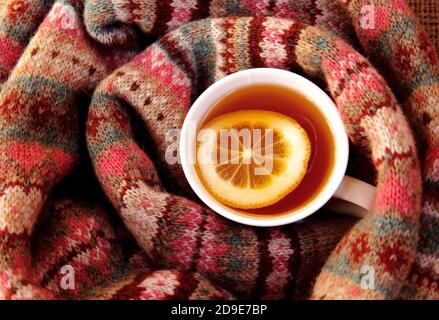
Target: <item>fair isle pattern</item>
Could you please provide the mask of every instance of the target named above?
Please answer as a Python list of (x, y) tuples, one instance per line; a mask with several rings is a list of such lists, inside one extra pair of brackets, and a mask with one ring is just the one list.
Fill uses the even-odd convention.
[[(419, 239), (414, 264), (411, 263), (412, 254), (404, 250), (399, 242), (389, 243), (383, 246), (383, 252), (377, 257), (388, 265), (382, 271), (388, 274), (409, 270), (406, 282), (396, 282), (393, 288), (381, 288), (384, 297), (395, 297), (397, 292), (402, 291), (401, 298), (414, 299), (439, 298), (439, 247), (437, 231), (439, 227), (439, 131), (439, 63), (434, 47), (416, 20), (408, 5), (402, 0), (385, 1), (381, 0), (370, 1), (362, 0), (345, 1), (358, 35), (363, 46), (374, 61), (383, 65), (387, 71), (385, 75), (395, 91), (418, 136), (418, 145), (423, 149), (421, 154), (423, 185), (423, 202), (420, 223)], [(317, 282), (315, 297), (353, 297), (351, 286), (346, 286), (343, 271), (348, 260), (352, 261), (351, 256), (345, 256), (351, 246), (351, 252), (367, 252), (369, 246), (365, 237), (354, 229), (346, 239), (338, 247), (335, 254), (330, 258)], [(375, 4), (376, 12), (376, 28), (372, 30), (361, 28), (359, 18), (356, 14), (361, 6)], [(407, 145), (401, 144), (390, 150), (393, 155), (401, 160), (413, 152)], [(396, 203), (391, 207), (382, 203), (392, 194), (386, 189), (378, 195), (377, 204), (381, 208), (398, 209)], [(386, 232), (384, 226), (395, 227), (388, 221), (376, 221), (376, 228), (381, 232)], [(416, 230), (414, 225), (405, 223), (399, 232), (407, 234)], [(405, 200), (406, 204), (412, 190), (408, 189), (404, 194), (393, 195)], [(377, 132), (374, 140), (384, 146), (384, 142)], [(387, 186), (400, 182), (391, 175), (393, 182), (388, 181)], [(368, 86), (374, 83), (367, 79)], [(382, 118), (388, 118), (384, 112)], [(391, 129), (392, 122), (387, 122)], [(404, 215), (411, 214), (406, 211)]]
[(283, 297), (280, 294), (290, 281), (290, 279), (293, 275), (288, 266), (288, 262), (293, 255), (295, 249), (292, 242), (292, 239), (288, 238), (285, 234), (277, 230), (270, 234), (271, 239), (268, 244), (267, 249), (271, 262), (271, 272), (266, 275), (265, 284), (267, 288), (265, 295), (262, 297), (265, 299), (279, 299)]
[[(233, 225), (207, 210), (183, 198), (163, 193), (157, 181), (157, 176), (145, 153), (134, 144), (125, 109), (128, 105), (145, 120), (147, 129), (154, 127), (150, 132), (162, 164), (161, 169), (176, 177), (181, 176), (181, 167), (165, 163), (166, 146), (161, 142), (167, 131), (179, 127), (190, 104), (189, 97), (194, 84), (199, 91), (210, 85), (218, 76), (214, 75), (218, 43), (222, 49), (225, 65), (222, 71), (229, 73), (237, 71), (235, 61), (241, 61), (240, 56), (250, 51), (250, 58), (244, 68), (269, 66), (283, 68), (297, 57), (297, 63), (308, 75), (325, 77), (332, 95), (338, 105), (352, 140), (356, 143), (369, 146), (378, 174), (378, 197), (373, 211), (350, 231), (350, 236), (364, 240), (367, 244), (340, 270), (338, 265), (331, 267), (337, 272), (342, 272), (354, 294), (368, 296), (368, 292), (362, 292), (359, 281), (362, 266), (367, 264), (376, 268), (378, 290), (371, 293), (375, 299), (394, 296), (399, 292), (394, 286), (403, 282), (414, 259), (420, 208), (420, 173), (415, 144), (408, 125), (395, 98), (385, 82), (368, 61), (341, 40), (324, 31), (289, 20), (274, 18), (229, 18), (219, 20), (224, 31), (213, 34), (212, 29), (218, 30), (218, 19), (205, 20), (187, 25), (163, 38), (143, 52), (132, 62), (117, 70), (100, 84), (90, 107), (87, 138), (89, 149), (98, 177), (129, 228), (150, 257), (166, 266), (177, 265), (181, 268), (194, 269), (220, 282), (224, 286), (236, 294), (250, 296), (252, 288), (269, 287), (268, 295), (282, 295), (285, 286), (270, 281), (278, 282), (278, 278), (297, 277), (281, 268), (268, 268), (261, 262), (266, 259), (267, 249), (274, 245), (276, 228), (261, 236), (257, 230)], [(250, 26), (240, 31), (250, 40), (247, 46), (229, 45), (223, 34), (232, 36), (240, 24)], [(127, 207), (133, 206), (124, 195), (128, 187), (130, 191), (137, 190), (135, 202), (145, 204), (129, 216), (124, 216)], [(109, 158), (116, 160), (115, 148), (124, 150), (119, 167), (123, 166), (125, 170), (116, 172), (106, 167)], [(160, 225), (146, 243), (138, 226), (144, 225), (144, 220), (151, 230), (155, 224)], [(191, 55), (177, 50), (179, 41), (189, 42), (192, 49)], [(283, 250), (271, 251), (267, 257), (273, 261), (286, 258)], [(192, 69), (191, 57), (198, 62), (196, 71)], [(142, 167), (132, 165), (138, 163), (137, 158), (144, 158)], [(197, 83), (188, 84), (188, 79), (198, 79)], [(235, 288), (226, 287), (232, 280)], [(185, 179), (175, 179), (179, 183), (185, 183)], [(294, 250), (289, 250), (289, 255), (294, 256)], [(157, 210), (156, 205), (161, 205), (163, 209)], [(393, 256), (402, 259), (395, 262)]]
[(344, 7), (338, 0), (243, 0), (239, 1), (233, 0), (190, 0), (186, 1), (176, 0), (87, 0), (85, 4), (84, 12), (85, 18), (84, 22), (91, 37), (102, 44), (124, 44), (133, 40), (136, 36), (135, 25), (144, 32), (160, 36), (185, 24), (190, 21), (210, 17), (241, 16), (275, 16), (288, 19), (292, 19), (328, 30), (346, 39), (353, 38), (350, 20)]
[[(2, 241), (0, 246), (1, 290), (3, 298), (28, 298), (79, 297), (86, 288), (93, 287), (99, 279), (94, 268), (107, 268), (100, 271), (104, 276), (112, 273), (112, 250), (107, 241), (85, 226), (85, 241), (95, 241), (95, 247), (87, 249), (55, 249), (42, 255), (41, 262), (31, 260), (31, 238), (38, 217), (52, 187), (69, 173), (76, 160), (78, 144), (78, 125), (75, 95), (91, 90), (105, 73), (112, 69), (113, 64), (106, 57), (111, 51), (101, 52), (91, 43), (79, 19), (78, 8), (58, 1), (42, 24), (4, 85), (0, 102), (2, 133), (2, 145), (8, 151), (3, 154), (1, 199), (12, 205), (2, 207)], [(95, 116), (90, 119), (88, 133), (100, 144), (90, 147), (104, 150), (96, 169), (101, 177), (104, 190), (117, 207), (127, 226), (140, 244), (162, 265), (198, 271), (244, 297), (263, 295), (266, 273), (276, 280), (276, 272), (285, 274), (285, 269), (261, 272), (274, 263), (276, 256), (267, 257), (266, 248), (269, 243), (254, 229), (246, 228), (226, 222), (210, 212), (206, 216), (197, 204), (164, 192), (153, 165), (133, 139), (127, 143), (122, 137), (130, 135), (127, 117), (117, 109), (119, 101), (113, 101), (111, 94), (95, 95), (95, 103), (102, 99), (102, 111), (93, 109)], [(191, 76), (174, 66), (171, 58), (161, 49), (178, 40), (171, 36), (134, 59), (130, 68), (114, 72), (115, 81), (108, 88), (123, 86), (117, 79), (129, 77), (129, 91), (160, 92), (156, 95), (127, 95), (131, 105), (169, 105), (175, 113), (162, 122), (156, 120), (164, 117), (164, 110), (151, 108), (150, 112), (143, 114), (155, 141), (164, 149), (163, 132), (170, 128), (165, 121), (171, 121), (176, 127), (180, 125), (192, 97)], [(318, 228), (320, 224), (333, 226), (331, 233), (318, 241), (324, 249), (317, 255), (312, 256), (320, 266), (342, 235), (354, 223), (348, 219), (325, 219), (308, 224), (307, 229)], [(59, 261), (72, 261), (81, 272), (78, 292), (59, 291)], [(300, 260), (300, 232), (284, 232), (284, 237), (295, 237), (295, 255), (289, 257), (289, 274), (293, 274), (296, 268), (293, 259)], [(290, 287), (294, 281), (289, 281), (276, 294), (281, 297), (293, 296), (296, 292)], [(199, 30), (209, 38), (210, 24), (201, 21)], [(211, 66), (192, 63), (195, 68), (193, 75)], [(155, 79), (150, 82), (139, 81), (144, 71)], [(203, 41), (196, 45), (197, 54), (202, 54)], [(74, 233), (67, 236), (66, 244), (74, 243), (69, 237), (76, 237)], [(101, 138), (101, 131), (108, 127), (108, 135)], [(182, 184), (180, 169), (174, 176)], [(112, 122), (104, 121), (109, 117), (116, 120), (117, 129)], [(168, 239), (157, 247), (157, 239)], [(94, 259), (87, 254), (92, 255), (99, 251), (99, 256)], [(179, 45), (192, 47), (192, 41)], [(301, 293), (311, 291), (309, 284)], [(199, 237), (208, 230), (204, 241)], [(142, 211), (152, 213), (139, 216)], [(107, 102), (116, 106), (107, 108)], [(250, 256), (239, 257), (244, 252)], [(162, 228), (163, 223), (171, 228)], [(187, 107), (181, 107), (182, 100)], [(119, 189), (114, 193), (114, 185)]]
[[(76, 160), (78, 148), (77, 142), (78, 124), (77, 115), (70, 110), (75, 102), (75, 94), (80, 90), (90, 90), (105, 73), (105, 66), (95, 52), (91, 50), (84, 34), (81, 30), (80, 22), (73, 7), (56, 3), (40, 27), (39, 31), (43, 42), (38, 38), (33, 38), (22, 55), (8, 81), (3, 85), (0, 103), (1, 152), (0, 169), (2, 182), (1, 187), (0, 200), (3, 204), (0, 208), (0, 234), (2, 234), (0, 268), (10, 277), (29, 278), (31, 238), (36, 221), (52, 187), (71, 170)], [(80, 51), (78, 58), (71, 53)], [(39, 58), (42, 63), (32, 63)], [(70, 66), (67, 73), (64, 64)]]
[[(132, 300), (157, 299), (234, 299), (231, 294), (217, 287), (197, 273), (185, 274), (177, 270), (150, 270), (150, 262), (144, 257), (143, 253), (135, 253), (125, 262), (117, 237), (110, 224), (107, 215), (102, 208), (83, 203), (78, 204), (70, 200), (61, 199), (50, 205), (47, 219), (42, 227), (36, 233), (36, 242), (32, 250), (35, 259), (32, 266), (33, 278), (54, 297), (47, 293), (43, 296), (37, 296), (34, 289), (20, 287), (7, 298), (18, 299), (41, 298), (82, 299), (128, 299)], [(61, 272), (63, 266), (71, 266), (75, 269), (74, 289), (64, 290), (60, 285), (62, 278), (65, 274)]]
[(5, 4), (0, 6), (0, 19), (1, 23), (0, 32), (0, 88), (19, 58), (22, 54), (31, 37), (48, 12), (55, 1), (53, 0), (43, 0), (39, 1), (31, 0), (20, 0), (18, 1), (9, 1)]
[[(48, 215), (49, 217), (42, 227), (36, 232), (36, 241), (33, 245), (34, 258), (32, 267), (33, 279), (42, 286), (63, 298), (78, 298), (86, 288), (96, 285), (120, 272), (123, 260), (121, 249), (104, 210), (99, 207), (94, 207), (84, 204), (62, 199), (51, 205)], [(74, 289), (64, 291), (60, 285), (63, 275), (60, 271), (63, 266), (71, 266), (75, 271), (75, 284)]]
[(429, 35), (437, 50), (439, 49), (439, 3), (435, 0), (408, 0), (407, 2), (410, 6), (415, 14), (417, 18), (420, 22)]
[(283, 20), (279, 21), (273, 20), (266, 20), (262, 25), (264, 30), (262, 33), (262, 41), (259, 45), (261, 51), (259, 56), (264, 59), (264, 65), (268, 67), (275, 67), (273, 68), (284, 66), (286, 62), (288, 57), (288, 53), (286, 48), (287, 44), (283, 42), (284, 35), (286, 31), (290, 30), (292, 25), (294, 22), (290, 20)]
[[(434, 49), (402, 0), (356, 0), (348, 1), (314, 0), (238, 1), (216, 0), (207, 1), (89, 0), (58, 0), (40, 25), (24, 11), (18, 15), (26, 33), (20, 46), (16, 46), (13, 17), (23, 0), (11, 0), (0, 19), (5, 59), (0, 60), (2, 76), (5, 80), (0, 93), (0, 281), (0, 297), (8, 299), (105, 297), (118, 299), (167, 298), (250, 298), (308, 298), (315, 278), (332, 250), (336, 247), (316, 282), (312, 298), (439, 298), (437, 273), (438, 179), (437, 124), (438, 118), (437, 57)], [(310, 77), (324, 79), (344, 121), (352, 143), (368, 150), (377, 172), (378, 197), (370, 214), (351, 228), (355, 220), (344, 217), (314, 216), (303, 223), (280, 228), (258, 229), (231, 223), (195, 202), (179, 166), (166, 164), (166, 132), (179, 128), (194, 98), (215, 81), (230, 73), (247, 68), (267, 66), (299, 71)], [(64, 200), (52, 204), (47, 201), (55, 185), (69, 174), (77, 162), (81, 145), (78, 96), (93, 92), (86, 130), (87, 147), (97, 176), (106, 195), (150, 261), (133, 270), (121, 255), (119, 241), (102, 209)], [(353, 39), (351, 19), (361, 44), (375, 62), (385, 61), (386, 76), (402, 105), (402, 109), (384, 79), (369, 62), (342, 39)], [(59, 268), (64, 261), (74, 264), (79, 270), (77, 291), (59, 291)], [(379, 5), (378, 32), (359, 29), (358, 5)], [(137, 42), (138, 29), (161, 39), (132, 59), (138, 48), (124, 49)], [(363, 265), (374, 266), (376, 290), (363, 290), (360, 285), (360, 272)], [(140, 119), (150, 139), (146, 144), (138, 143), (133, 115)], [(415, 144), (407, 118), (419, 137), (418, 146), (426, 145), (426, 150), (421, 150), (422, 178)], [(37, 8), (42, 16), (49, 5)], [(209, 16), (231, 18), (200, 19)], [(281, 18), (268, 18), (263, 15), (277, 15)]]

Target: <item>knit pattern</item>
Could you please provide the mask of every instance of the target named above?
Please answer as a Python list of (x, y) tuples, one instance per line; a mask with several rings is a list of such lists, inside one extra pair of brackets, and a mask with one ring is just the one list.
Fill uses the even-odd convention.
[[(438, 65), (435, 50), (403, 0), (302, 1), (215, 1), (201, 2), (129, 0), (97, 1), (62, 0), (55, 3), (36, 31), (38, 21), (26, 18), (26, 9), (20, 16), (28, 31), (20, 47), (7, 44), (0, 63), (4, 81), (0, 94), (0, 298), (168, 299), (173, 298), (308, 298), (317, 275), (324, 264), (313, 290), (312, 298), (439, 298), (437, 260), (439, 152), (437, 136), (438, 120)], [(169, 143), (166, 133), (180, 127), (192, 102), (205, 88), (228, 74), (251, 67), (275, 67), (299, 72), (310, 78), (322, 80), (336, 103), (352, 143), (362, 149), (375, 166), (378, 195), (373, 210), (353, 227), (355, 219), (317, 214), (301, 223), (279, 228), (258, 229), (232, 223), (203, 206), (193, 196), (178, 164), (167, 164), (165, 157)], [(110, 209), (69, 200), (49, 200), (52, 189), (70, 173), (77, 163), (83, 144), (83, 130), (86, 136), (86, 147), (99, 183), (124, 225), (146, 257), (129, 254), (107, 216), (112, 216)], [(9, 25), (18, 0), (12, 0), (0, 21), (0, 38), (10, 42), (18, 36)], [(362, 28), (358, 8), (371, 4), (378, 8), (377, 27), (372, 30)], [(71, 264), (77, 272), (75, 290), (60, 289), (60, 267)], [(361, 268), (366, 265), (375, 269), (375, 290), (361, 287)], [(86, 127), (81, 120), (81, 96), (92, 94)], [(359, 43), (384, 76), (354, 48)], [(161, 39), (150, 45), (142, 42), (141, 32)], [(42, 16), (49, 4), (38, 6)], [(416, 144), (410, 126), (416, 131)]]
[(435, 45), (437, 50), (439, 47), (439, 21), (438, 17), (439, 11), (439, 3), (434, 0), (408, 0), (407, 2), (411, 7), (418, 19), (424, 27), (428, 34), (429, 34), (430, 38)]
[(353, 35), (352, 30), (346, 10), (341, 2), (330, 0), (305, 0), (291, 1), (245, 0), (241, 1), (227, 0), (213, 0), (207, 1), (195, 0), (191, 2), (167, 0), (162, 1), (148, 0), (119, 0), (109, 1), (91, 0), (85, 2), (84, 17), (84, 22), (89, 33), (96, 41), (106, 44), (125, 44), (134, 40), (137, 33), (134, 26), (138, 27), (143, 32), (155, 36), (161, 36), (166, 33), (177, 28), (190, 21), (211, 17), (240, 16), (275, 16), (296, 20), (304, 23), (311, 24), (330, 31), (340, 36), (348, 38)]
[[(162, 192), (153, 166), (146, 154), (135, 144), (125, 109), (129, 104), (144, 121), (160, 160), (161, 168), (168, 172), (172, 181), (185, 183), (180, 166), (167, 166), (165, 159), (167, 143), (163, 139), (169, 130), (180, 126), (189, 107), (195, 82), (198, 92), (229, 73), (253, 67), (300, 68), (310, 76), (325, 76), (331, 93), (339, 107), (353, 142), (369, 146), (378, 174), (378, 197), (375, 209), (351, 231), (350, 237), (364, 239), (369, 250), (353, 254), (352, 264), (345, 266), (344, 271), (351, 287), (358, 290), (361, 267), (366, 264), (382, 269), (377, 272), (388, 274), (378, 285), (388, 291), (386, 295), (392, 294), (394, 283), (402, 283), (414, 258), (416, 234), (420, 208), (420, 177), (415, 144), (397, 101), (383, 80), (367, 61), (342, 41), (330, 34), (294, 21), (274, 18), (229, 18), (207, 20), (192, 23), (164, 37), (128, 64), (117, 70), (100, 84), (95, 93), (90, 108), (88, 124), (88, 145), (98, 178), (141, 246), (154, 258), (158, 254), (157, 260), (189, 266), (192, 262), (200, 272), (209, 274), (220, 270), (215, 263), (206, 268), (204, 258), (209, 256), (205, 248), (212, 249), (212, 244), (202, 241), (205, 237), (216, 241), (227, 234), (227, 227), (220, 227), (221, 234), (212, 233), (209, 228), (211, 215), (198, 206), (183, 199)], [(192, 218), (182, 220), (193, 222), (193, 226), (181, 227), (177, 218), (183, 218), (181, 212), (190, 212)], [(225, 247), (223, 254), (218, 248), (213, 251), (220, 260), (236, 255)], [(374, 227), (378, 225), (392, 224), (395, 229), (377, 233)], [(256, 250), (253, 254), (250, 247), (240, 251), (247, 260), (249, 255), (258, 258)], [(390, 257), (396, 251), (397, 256), (404, 255), (406, 266), (400, 261), (394, 262)], [(239, 34), (241, 41), (228, 42), (228, 36), (233, 39), (233, 34)], [(375, 290), (376, 297), (385, 297)], [(180, 51), (183, 46), (192, 50)], [(222, 220), (218, 217), (214, 227)], [(184, 240), (184, 246), (176, 246)], [(168, 247), (169, 237), (173, 240)], [(177, 256), (168, 253), (174, 251)]]
[(83, 296), (84, 299), (101, 300), (167, 300), (171, 299), (182, 300), (229, 300), (234, 299), (233, 295), (222, 289), (217, 288), (208, 280), (196, 273), (184, 272), (177, 270), (158, 270), (152, 271), (148, 266), (150, 263), (143, 253), (137, 253), (132, 256), (128, 262), (122, 275), (118, 277), (110, 279), (95, 287), (91, 287)]
[[(376, 63), (381, 65), (389, 82), (392, 86), (417, 134), (422, 163), (423, 199), (420, 223), (420, 231), (418, 232), (415, 225), (404, 224), (399, 233), (408, 235), (410, 228), (415, 227), (411, 232), (420, 234), (414, 264), (410, 263), (409, 253), (404, 251), (399, 242), (389, 243), (381, 247), (385, 250), (377, 256), (383, 261), (388, 261), (384, 274), (389, 273), (394, 274), (397, 268), (405, 273), (410, 270), (406, 283), (397, 282), (391, 287), (382, 288), (383, 297), (395, 297), (397, 292), (402, 290), (402, 297), (413, 299), (438, 298), (438, 260), (439, 248), (437, 239), (439, 203), (438, 190), (439, 184), (439, 140), (438, 136), (439, 120), (439, 65), (435, 50), (427, 35), (417, 22), (408, 5), (401, 1), (391, 1), (390, 9), (384, 1), (373, 1), (377, 8), (377, 28), (373, 31), (361, 29), (359, 18), (353, 13), (358, 12), (360, 6), (367, 5), (369, 1), (359, 0), (350, 2), (348, 6), (358, 36), (363, 47)], [(352, 292), (346, 291), (345, 268), (344, 260), (352, 261), (351, 256), (343, 257), (349, 247), (354, 252), (359, 248), (360, 253), (370, 253), (368, 240), (363, 237), (361, 233), (354, 235), (355, 229), (341, 243), (327, 263), (317, 285), (316, 297), (321, 297), (329, 294), (331, 297), (352, 296)], [(396, 155), (400, 159), (405, 152), (398, 147)], [(397, 210), (397, 205), (393, 204), (389, 210)], [(384, 198), (391, 193), (381, 193)], [(381, 227), (377, 230), (384, 231), (386, 227)], [(404, 198), (403, 194), (393, 196)], [(377, 204), (382, 197), (378, 195)]]

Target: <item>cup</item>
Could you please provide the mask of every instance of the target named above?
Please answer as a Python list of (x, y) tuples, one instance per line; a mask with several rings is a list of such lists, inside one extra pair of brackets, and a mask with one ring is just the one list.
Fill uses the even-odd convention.
[[(266, 227), (283, 225), (299, 221), (313, 214), (325, 205), (331, 210), (340, 213), (362, 217), (369, 211), (375, 199), (375, 187), (362, 181), (345, 175), (349, 154), (349, 144), (345, 128), (335, 105), (330, 97), (316, 85), (300, 75), (284, 70), (269, 68), (256, 68), (238, 72), (225, 77), (215, 83), (205, 90), (193, 104), (184, 121), (180, 136), (179, 151), (182, 167), (189, 184), (198, 197), (215, 212), (231, 220), (248, 225)], [(197, 135), (199, 128), (204, 122), (209, 112), (216, 102), (229, 93), (246, 86), (259, 84), (280, 85), (300, 93), (312, 101), (325, 117), (332, 133), (335, 147), (335, 159), (333, 169), (325, 184), (317, 196), (304, 206), (280, 216), (260, 217), (245, 215), (240, 210), (223, 204), (210, 195), (202, 183), (197, 173), (194, 165), (196, 157)]]

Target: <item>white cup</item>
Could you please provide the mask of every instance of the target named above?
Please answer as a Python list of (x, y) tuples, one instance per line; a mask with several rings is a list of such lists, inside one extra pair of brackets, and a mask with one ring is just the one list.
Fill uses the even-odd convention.
[[(371, 207), (375, 199), (375, 187), (361, 181), (345, 175), (349, 154), (349, 144), (345, 128), (334, 103), (326, 93), (313, 83), (300, 75), (284, 70), (269, 68), (258, 68), (241, 71), (225, 77), (215, 83), (202, 93), (192, 106), (184, 121), (180, 137), (180, 159), (184, 173), (191, 187), (200, 199), (215, 212), (229, 219), (243, 224), (257, 226), (277, 226), (295, 222), (304, 219), (324, 206), (331, 199), (329, 209), (341, 213), (353, 215), (359, 217), (364, 216)], [(226, 95), (240, 88), (257, 84), (263, 84), (278, 85), (295, 90), (311, 100), (325, 117), (332, 133), (335, 146), (335, 157), (334, 166), (326, 183), (317, 196), (304, 206), (278, 216), (260, 215), (262, 216), (247, 215), (241, 210), (224, 205), (209, 194), (199, 178), (194, 165), (194, 159), (196, 159), (197, 133), (213, 106)]]

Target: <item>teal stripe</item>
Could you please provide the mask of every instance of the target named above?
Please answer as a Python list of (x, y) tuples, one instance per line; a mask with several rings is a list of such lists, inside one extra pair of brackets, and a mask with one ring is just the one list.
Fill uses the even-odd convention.
[[(101, 13), (102, 9), (105, 9), (107, 14), (107, 15), (105, 18), (106, 20), (108, 16), (108, 9), (113, 9), (113, 6), (111, 1), (105, 0), (101, 0), (97, 2), (91, 2), (87, 3), (87, 9), (92, 11), (93, 13), (97, 14)], [(108, 7), (111, 5), (111, 8)]]
[(230, 15), (236, 14), (237, 15), (241, 15), (240, 1), (236, 0), (229, 0), (227, 4), (227, 6), (229, 14)]

